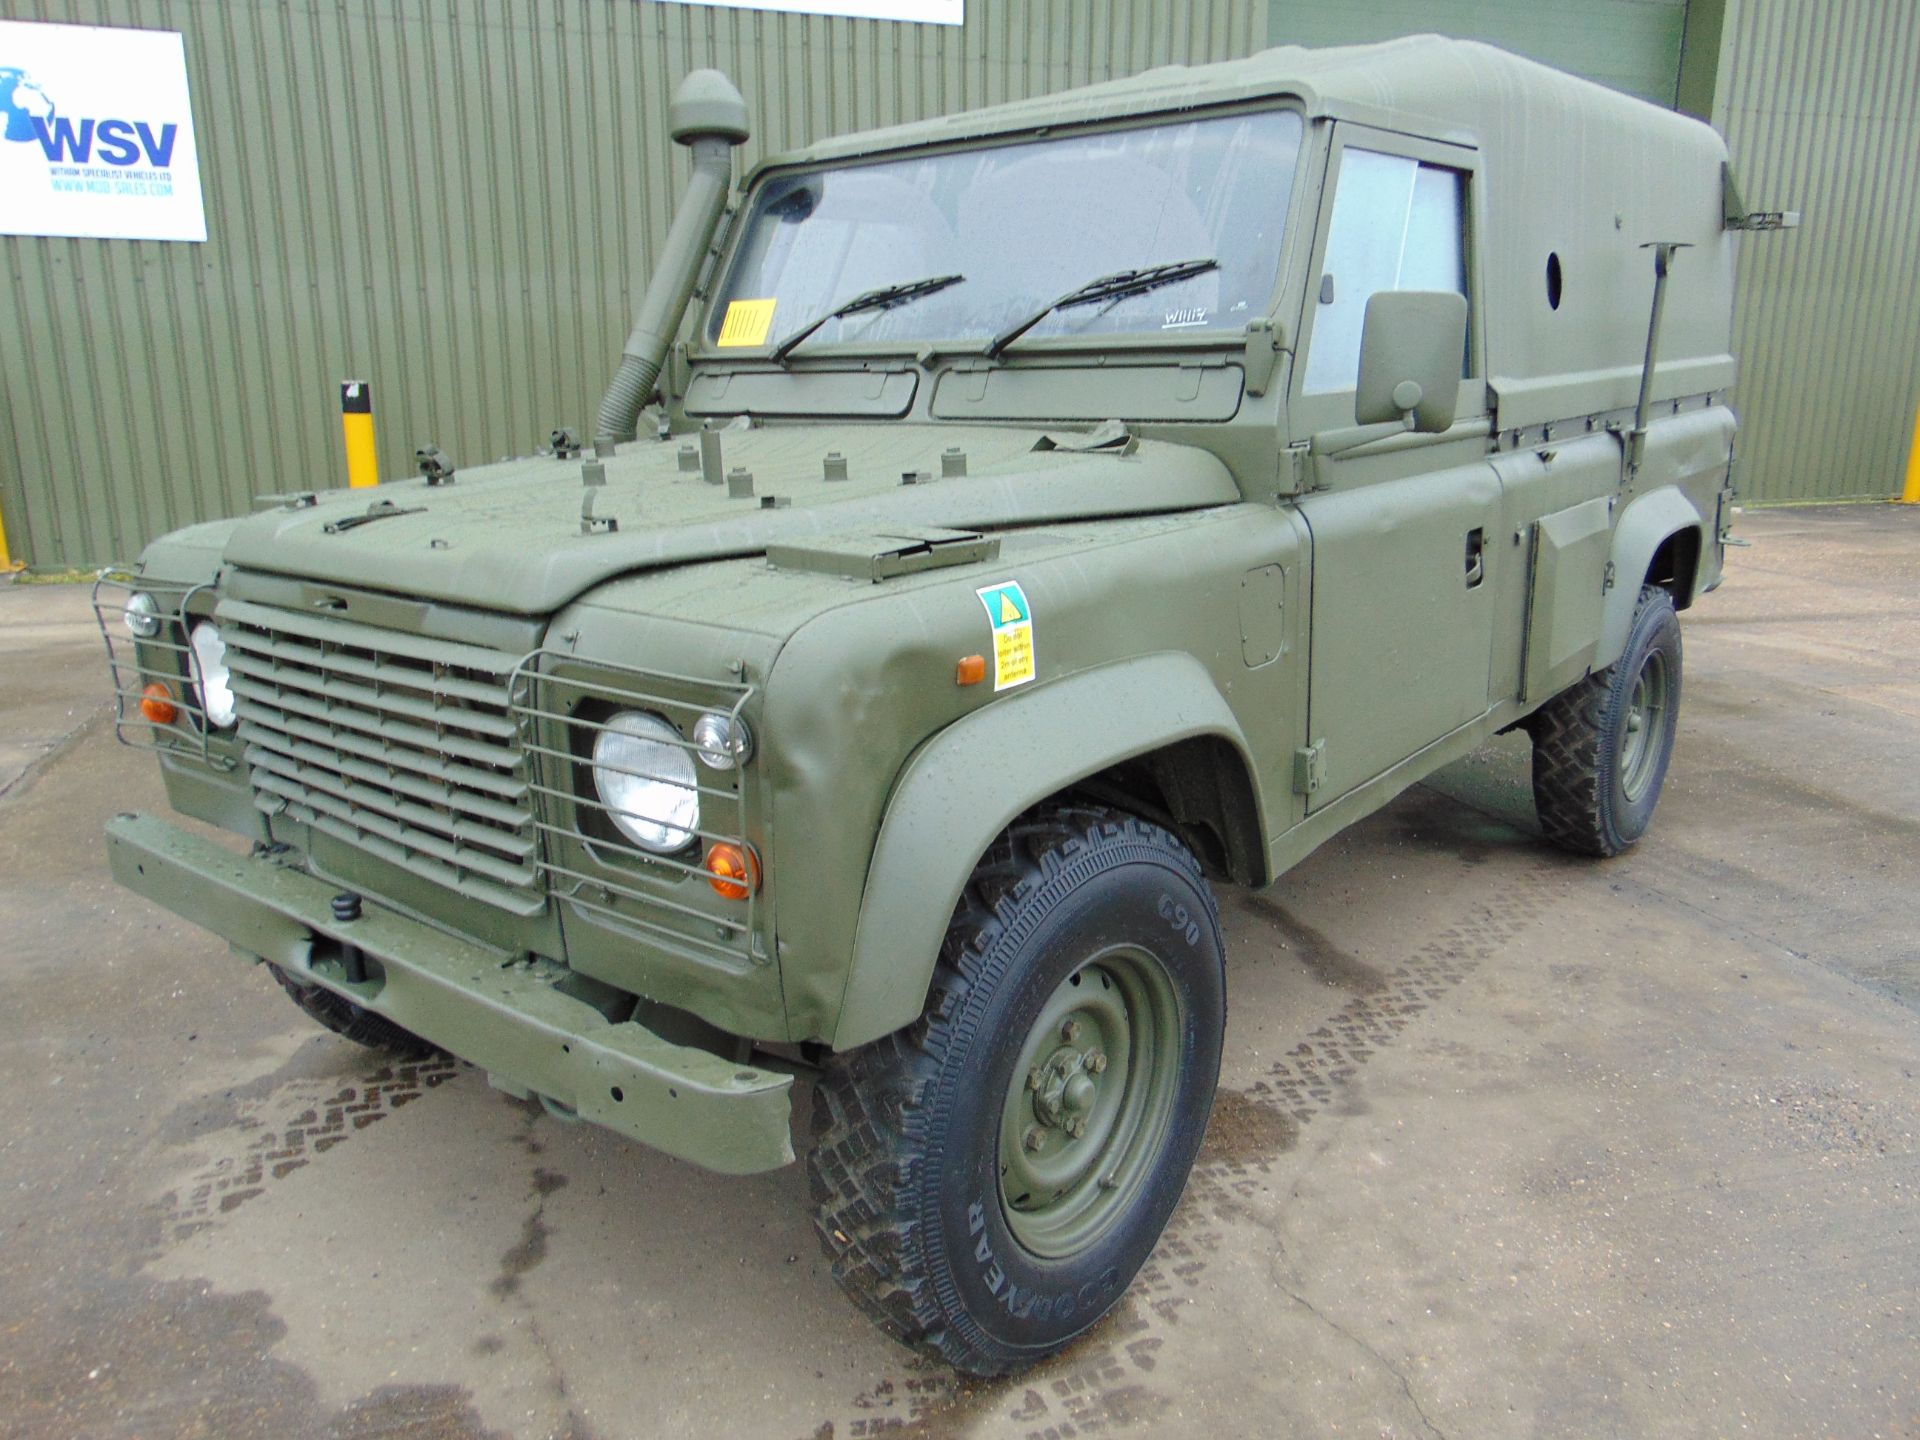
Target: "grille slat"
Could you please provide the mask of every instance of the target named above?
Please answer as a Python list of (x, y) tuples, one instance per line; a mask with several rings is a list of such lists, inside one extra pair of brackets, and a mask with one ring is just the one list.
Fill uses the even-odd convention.
[(536, 876), (531, 866), (517, 867), (449, 840), (401, 823), (371, 809), (350, 804), (321, 790), (307, 787), (268, 772), (255, 772), (255, 791), (283, 797), (290, 802), (345, 823), (361, 834), (377, 836), (434, 858), (456, 869), (471, 871), (510, 886), (530, 885)]
[[(409, 764), (414, 756), (437, 757), (443, 755), (467, 763), (456, 767), (473, 770), (476, 777), (490, 769), (510, 769), (520, 758), (515, 750), (388, 719), (346, 706), (312, 702), (303, 694), (292, 697), (313, 720), (304, 720), (284, 707), (285, 696), (273, 686), (254, 683), (236, 674), (233, 685), (237, 698), (256, 701), (261, 710), (242, 706), (242, 715), (261, 714), (263, 723), (272, 723), (263, 713), (268, 708), (291, 724), (306, 724), (325, 734), (327, 726), (341, 727), (354, 733), (338, 737), (342, 747), (373, 759)], [(496, 788), (478, 783), (476, 789)], [(286, 724), (276, 724), (274, 728), (287, 729)]]
[(268, 814), (282, 814), (410, 872), (516, 914), (537, 915), (546, 905), (528, 764), (509, 705), (507, 682), (517, 659), (474, 647), (228, 600), (219, 609), (256, 806)]
[(221, 620), (284, 639), (312, 642), (333, 649), (366, 651), (401, 665), (416, 665), (425, 671), (437, 666), (499, 677), (503, 682), (519, 663), (519, 657), (458, 642), (371, 627), (363, 624), (284, 610), (227, 597), (220, 601), (217, 613)]
[[(534, 916), (545, 910), (545, 895), (531, 894), (516, 886), (508, 887), (443, 863), (408, 846), (362, 830), (301, 805), (289, 802), (281, 812), (326, 834), (443, 885), (517, 915)], [(272, 814), (280, 811), (278, 799), (264, 803), (256, 796), (256, 806)]]
[(324, 770), (335, 771), (374, 786), (389, 786), (403, 795), (431, 804), (457, 804), (460, 808), (505, 827), (516, 827), (525, 810), (474, 791), (462, 791), (449, 779), (435, 781), (415, 774), (411, 769), (385, 768), (328, 746), (295, 739), (245, 723), (238, 733), (242, 742), (275, 754), (276, 763), (269, 768), (283, 769), (286, 762), (301, 761)]
[[(452, 726), (495, 739), (513, 739), (515, 728), (510, 720), (460, 705), (418, 699), (399, 690), (366, 686), (330, 679), (342, 671), (330, 663), (323, 674), (298, 666), (264, 662), (232, 645), (228, 661), (234, 673), (280, 689), (294, 689), (324, 700), (332, 705), (390, 715), (431, 727)], [(386, 683), (397, 687), (408, 682), (390, 678)]]
[(366, 810), (392, 821), (433, 833), (461, 847), (478, 847), (513, 860), (527, 861), (536, 849), (532, 837), (503, 829), (466, 823), (455, 815), (383, 793), (372, 785), (362, 784), (262, 747), (250, 756), (256, 787), (308, 802), (314, 792), (329, 796), (353, 810)]
[[(353, 675), (378, 682), (398, 684), (483, 705), (496, 705), (499, 695), (498, 687), (465, 680), (449, 675), (422, 676), (406, 668), (363, 659), (348, 653), (335, 651), (329, 663), (335, 672)], [(273, 661), (288, 661), (298, 664), (305, 664), (311, 647), (277, 642), (249, 631), (236, 631), (229, 641), (230, 648)]]

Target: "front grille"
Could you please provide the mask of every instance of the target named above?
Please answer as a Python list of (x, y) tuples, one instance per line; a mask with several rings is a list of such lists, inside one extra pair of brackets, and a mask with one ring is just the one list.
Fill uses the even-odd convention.
[(218, 607), (256, 805), (269, 814), (287, 816), (429, 880), (518, 915), (538, 914), (546, 907), (527, 761), (508, 703), (507, 681), (521, 657), (226, 599)]

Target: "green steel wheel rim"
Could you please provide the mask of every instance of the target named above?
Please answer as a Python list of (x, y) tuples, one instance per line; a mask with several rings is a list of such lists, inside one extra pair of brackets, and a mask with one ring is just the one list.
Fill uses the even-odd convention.
[(1646, 793), (1659, 766), (1672, 702), (1671, 673), (1667, 655), (1661, 650), (1650, 651), (1634, 681), (1623, 731), (1619, 767), (1623, 795), (1630, 802), (1636, 802)]
[(1186, 1055), (1185, 1019), (1179, 993), (1162, 960), (1143, 948), (1120, 944), (1092, 956), (1063, 980), (1043, 1006), (1022, 1045), (1003, 1106), (998, 1152), (1001, 1209), (1011, 1234), (1028, 1251), (1048, 1259), (1072, 1256), (1095, 1244), (1120, 1221), (1146, 1184), (1164, 1145)]

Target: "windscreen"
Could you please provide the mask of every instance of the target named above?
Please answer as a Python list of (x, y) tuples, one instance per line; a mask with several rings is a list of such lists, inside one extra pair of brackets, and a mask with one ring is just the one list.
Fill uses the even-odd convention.
[(779, 174), (756, 187), (729, 277), (709, 315), (709, 339), (727, 349), (773, 345), (818, 316), (869, 290), (939, 276), (962, 274), (965, 281), (902, 305), (832, 320), (807, 342), (891, 345), (987, 339), (1077, 286), (1113, 272), (1192, 260), (1215, 260), (1218, 268), (1140, 295), (1060, 310), (1032, 329), (1030, 337), (1234, 330), (1267, 308), (1276, 277), (1284, 221), (1304, 126), (1298, 113), (1270, 111)]

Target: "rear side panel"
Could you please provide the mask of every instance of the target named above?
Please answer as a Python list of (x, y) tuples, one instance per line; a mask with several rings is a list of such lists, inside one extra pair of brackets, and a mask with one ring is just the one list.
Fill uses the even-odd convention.
[(1583, 676), (1589, 668), (1599, 636), (1600, 598), (1611, 544), (1612, 497), (1599, 497), (1543, 517), (1533, 529), (1532, 578), (1524, 658), (1523, 700), (1538, 704)]

